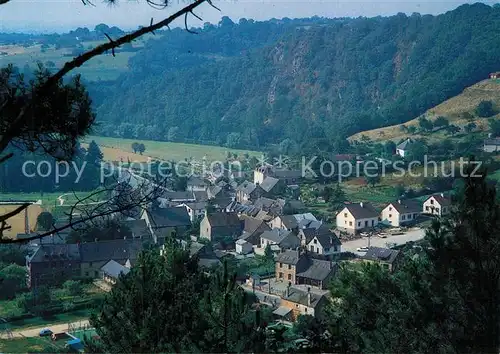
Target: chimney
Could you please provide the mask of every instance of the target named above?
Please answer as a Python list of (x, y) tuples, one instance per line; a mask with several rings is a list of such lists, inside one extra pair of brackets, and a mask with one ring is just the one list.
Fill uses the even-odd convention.
[(440, 197), (444, 197), (443, 198), (445, 197), (444, 194), (444, 193), (439, 194), (442, 196)]
[(310, 293), (311, 288), (309, 286), (307, 289), (307, 302), (308, 306), (311, 306), (311, 291)]
[(289, 297), (290, 296), (290, 292), (291, 282), (289, 281), (287, 286), (286, 293), (286, 297)]
[(361, 202), (359, 203), (361, 208), (365, 207), (364, 206), (363, 202)]
[(399, 198), (398, 200), (398, 204), (401, 204), (401, 200)]

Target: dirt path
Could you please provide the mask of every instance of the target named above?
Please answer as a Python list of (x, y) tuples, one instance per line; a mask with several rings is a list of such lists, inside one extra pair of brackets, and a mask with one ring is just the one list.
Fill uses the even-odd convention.
[[(14, 338), (33, 337), (38, 337), (41, 330), (45, 328), (49, 328), (53, 333), (68, 332), (68, 322), (63, 324), (58, 324), (52, 325), (48, 324), (44, 326), (32, 328), (16, 330), (12, 331)], [(88, 320), (84, 320), (80, 321), (71, 323), (73, 326), (77, 327), (90, 326)], [(3, 333), (2, 336), (6, 336)]]

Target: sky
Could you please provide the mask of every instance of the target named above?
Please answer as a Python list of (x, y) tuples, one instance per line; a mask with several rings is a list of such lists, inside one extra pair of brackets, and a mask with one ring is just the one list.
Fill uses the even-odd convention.
[[(100, 0), (93, 0), (95, 7), (83, 5), (81, 0), (11, 0), (6, 4), (0, 6), (0, 31), (31, 32), (63, 32), (80, 27), (86, 27), (93, 29), (98, 23), (107, 23), (110, 27), (114, 25), (126, 30), (136, 28), (140, 25), (149, 25), (151, 19), (160, 20), (189, 2), (189, 0), (174, 0), (171, 6), (166, 9), (158, 10), (147, 5), (144, 0), (119, 0), (117, 5), (111, 7)], [(202, 17), (205, 22), (218, 23), (222, 16), (227, 16), (236, 21), (242, 18), (251, 18), (257, 20), (264, 20), (272, 18), (296, 18), (316, 16), (331, 17), (385, 16), (403, 12), (409, 14), (416, 12), (423, 14), (439, 14), (454, 9), (464, 3), (474, 3), (479, 1), (455, 0), (387, 0), (381, 1), (369, 0), (214, 0), (214, 4), (221, 9), (221, 13), (205, 3), (200, 6), (196, 14)], [(190, 26), (196, 26), (201, 23), (194, 18), (189, 22)], [(499, 0), (484, 0), (483, 2), (491, 5)]]

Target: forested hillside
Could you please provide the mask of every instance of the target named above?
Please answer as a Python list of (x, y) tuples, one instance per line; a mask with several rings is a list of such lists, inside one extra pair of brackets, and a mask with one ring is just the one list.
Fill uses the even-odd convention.
[(363, 130), (404, 122), (414, 118), (439, 103), (459, 93), (466, 87), (487, 77), (489, 72), (500, 70), (500, 6), (465, 5), (440, 16), (421, 15), (329, 20), (318, 19), (257, 22), (242, 20), (237, 24), (225, 17), (217, 27), (208, 24), (196, 35), (177, 29), (146, 45), (145, 49), (130, 59), (131, 72), (109, 85), (92, 86), (91, 91), (96, 102), (101, 134), (115, 136), (177, 141), (216, 142), (231, 147), (260, 146), (284, 141), (307, 148), (321, 145), (324, 149), (340, 150), (347, 136)]

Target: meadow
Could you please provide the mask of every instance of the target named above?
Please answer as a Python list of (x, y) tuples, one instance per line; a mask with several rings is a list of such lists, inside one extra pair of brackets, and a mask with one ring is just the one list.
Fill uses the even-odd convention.
[[(168, 161), (172, 160), (177, 161), (194, 159), (200, 161), (204, 158), (208, 161), (225, 161), (228, 152), (235, 153), (241, 156), (246, 153), (252, 156), (258, 157), (261, 153), (256, 151), (233, 149), (217, 146), (202, 145), (179, 143), (155, 141), (104, 137), (94, 136), (85, 137), (84, 143), (88, 143), (93, 140), (99, 145), (104, 155), (104, 160), (111, 161), (120, 161), (121, 158), (126, 163), (129, 155), (131, 162), (142, 162), (149, 157), (160, 160)], [(133, 154), (131, 146), (133, 142), (144, 143), (146, 150), (143, 155)]]
[[(72, 59), (71, 49), (67, 48), (56, 49), (53, 45), (42, 51), (40, 43), (29, 47), (25, 47), (18, 45), (0, 45), (0, 52), (9, 53), (0, 57), (0, 68), (12, 63), (21, 69), (26, 65), (33, 66), (38, 62), (44, 63), (53, 62), (56, 69), (62, 67), (64, 63)], [(104, 54), (92, 59), (79, 68), (71, 72), (74, 74), (81, 74), (83, 78), (90, 81), (109, 80), (114, 80), (121, 74), (128, 71), (128, 61), (130, 57), (134, 56), (137, 52), (117, 52), (115, 57), (110, 53)], [(143, 47), (145, 42), (150, 39), (153, 35), (145, 35), (140, 39), (133, 42), (133, 46), (137, 48)], [(83, 48), (87, 50), (105, 42), (106, 41), (88, 41), (82, 42)]]

